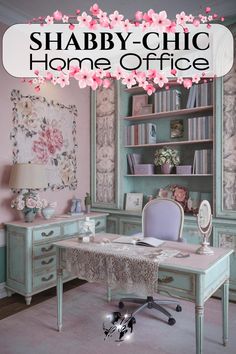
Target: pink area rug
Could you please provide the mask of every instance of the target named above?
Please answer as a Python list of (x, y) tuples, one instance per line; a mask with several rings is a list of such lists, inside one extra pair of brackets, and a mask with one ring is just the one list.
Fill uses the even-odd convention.
[[(129, 340), (121, 343), (116, 343), (113, 338), (105, 341), (102, 325), (106, 314), (117, 311), (117, 301), (113, 301), (109, 305), (106, 301), (106, 289), (100, 285), (87, 283), (64, 294), (63, 323), (63, 332), (58, 333), (56, 329), (56, 298), (48, 300), (33, 307), (0, 321), (0, 354), (125, 354), (195, 354), (195, 339), (194, 304), (182, 301), (183, 312), (179, 313), (172, 311), (177, 323), (172, 327), (168, 325), (164, 316), (155, 310), (146, 309), (141, 313), (137, 314), (136, 318), (137, 322), (134, 327), (134, 332)], [(212, 298), (205, 305), (205, 323), (204, 354), (236, 354), (236, 304), (229, 304), (229, 323), (230, 333), (229, 343), (226, 348), (221, 345), (222, 332), (221, 325), (221, 301)], [(135, 309), (135, 305), (130, 305), (131, 312)]]

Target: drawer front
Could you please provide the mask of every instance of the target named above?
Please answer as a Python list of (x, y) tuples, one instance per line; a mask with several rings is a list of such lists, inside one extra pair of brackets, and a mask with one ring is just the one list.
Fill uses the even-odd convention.
[(55, 255), (50, 255), (50, 256), (37, 259), (34, 259), (33, 264), (34, 273), (35, 272), (43, 270), (42, 271), (53, 267), (54, 270), (56, 266), (56, 255), (54, 254)]
[(180, 296), (187, 299), (194, 299), (195, 297), (195, 279), (194, 275), (189, 274), (175, 271), (161, 270), (159, 270), (158, 275), (158, 288), (160, 292), (165, 292), (171, 295), (176, 296)]
[(56, 254), (56, 247), (53, 245), (49, 243), (45, 243), (47, 244), (36, 245), (34, 246), (33, 251), (33, 256), (34, 258), (39, 257), (46, 256), (52, 254)]
[(40, 288), (44, 288), (55, 285), (56, 279), (56, 270), (51, 270), (50, 272), (46, 272), (41, 274), (36, 274), (33, 278), (33, 288), (35, 289)]
[(60, 225), (52, 225), (54, 226), (43, 228), (41, 228), (33, 230), (33, 240), (36, 241), (43, 241), (55, 238), (56, 237), (61, 236), (61, 229)]
[(104, 231), (105, 233), (106, 229), (106, 218), (93, 218), (93, 219), (95, 222), (95, 232), (99, 232)]
[(63, 227), (63, 235), (65, 235), (65, 236), (77, 234), (79, 230), (79, 223), (78, 221), (74, 221), (74, 222), (64, 224)]

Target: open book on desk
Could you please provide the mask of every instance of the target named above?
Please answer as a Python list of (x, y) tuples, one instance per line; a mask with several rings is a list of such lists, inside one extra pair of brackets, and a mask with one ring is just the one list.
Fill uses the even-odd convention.
[(131, 244), (143, 246), (156, 247), (160, 246), (165, 241), (152, 237), (145, 237), (141, 238), (129, 236), (122, 236), (118, 238), (112, 241), (112, 242), (116, 243)]

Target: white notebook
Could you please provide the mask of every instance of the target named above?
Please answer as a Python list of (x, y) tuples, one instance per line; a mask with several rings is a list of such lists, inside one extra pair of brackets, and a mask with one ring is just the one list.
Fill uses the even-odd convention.
[(156, 238), (150, 237), (140, 238), (128, 236), (122, 236), (112, 241), (115, 243), (131, 244), (143, 246), (156, 247), (160, 246), (165, 241)]

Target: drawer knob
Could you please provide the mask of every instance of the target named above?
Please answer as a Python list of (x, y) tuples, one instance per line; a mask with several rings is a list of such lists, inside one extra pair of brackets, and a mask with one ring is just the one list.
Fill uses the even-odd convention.
[(43, 232), (41, 233), (42, 237), (46, 237), (51, 236), (55, 233), (54, 232), (52, 229), (51, 231), (47, 233)]
[(48, 277), (42, 277), (41, 280), (45, 282), (50, 281), (52, 278), (53, 280), (53, 274), (52, 274)]
[(95, 225), (95, 227), (99, 226), (101, 223), (101, 221), (97, 221)]
[(163, 284), (167, 284), (173, 282), (174, 279), (172, 278), (174, 277), (168, 276), (165, 277), (161, 279), (158, 279), (158, 283)]
[(41, 262), (42, 265), (47, 265), (53, 262), (54, 258), (51, 258), (47, 261), (44, 260), (42, 261)]
[(51, 244), (48, 248), (44, 247), (41, 248), (41, 251), (44, 252), (48, 252), (52, 250), (54, 246), (52, 245)]

